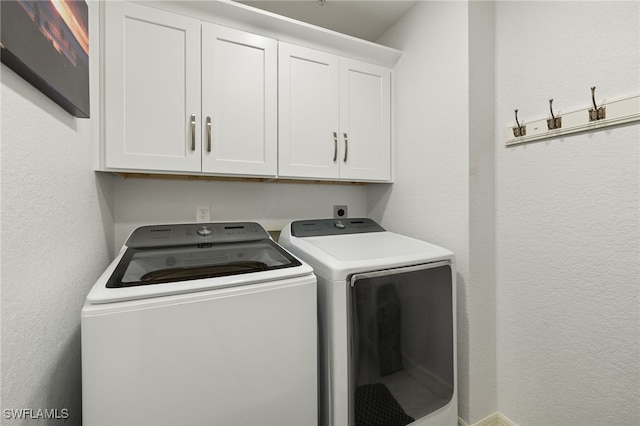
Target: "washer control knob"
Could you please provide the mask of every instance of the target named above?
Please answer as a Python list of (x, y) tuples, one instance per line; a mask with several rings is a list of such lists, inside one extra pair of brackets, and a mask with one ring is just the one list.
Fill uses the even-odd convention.
[(199, 235), (205, 237), (205, 236), (209, 236), (212, 232), (212, 228), (208, 226), (202, 226), (197, 229), (198, 236)]
[(345, 226), (341, 221), (337, 221), (336, 223), (335, 221), (335, 227), (339, 229), (344, 229), (345, 227)]

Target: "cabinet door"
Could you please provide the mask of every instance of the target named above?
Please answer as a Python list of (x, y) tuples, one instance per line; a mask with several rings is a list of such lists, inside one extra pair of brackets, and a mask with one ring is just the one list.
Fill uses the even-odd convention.
[(202, 108), (203, 126), (202, 171), (214, 173), (271, 176), (277, 175), (277, 44), (276, 40), (204, 22), (202, 26)]
[(339, 173), (338, 151), (339, 151), (338, 129), (339, 123), (339, 57), (326, 53), (281, 42), (279, 46), (279, 176), (292, 177), (337, 178)]
[(340, 79), (340, 136), (342, 140), (340, 156), (340, 179), (389, 181), (391, 177), (390, 96), (390, 69), (358, 61), (341, 58), (340, 66), (341, 70)]
[(171, 171), (200, 171), (200, 21), (128, 2), (105, 2), (105, 107), (106, 167), (114, 168)]

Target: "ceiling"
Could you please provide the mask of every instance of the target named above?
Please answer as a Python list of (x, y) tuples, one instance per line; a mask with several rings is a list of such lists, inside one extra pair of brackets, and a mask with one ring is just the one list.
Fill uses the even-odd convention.
[(234, 0), (246, 5), (332, 30), (366, 40), (374, 42), (390, 27), (412, 7), (418, 2), (416, 1), (392, 0), (323, 0)]

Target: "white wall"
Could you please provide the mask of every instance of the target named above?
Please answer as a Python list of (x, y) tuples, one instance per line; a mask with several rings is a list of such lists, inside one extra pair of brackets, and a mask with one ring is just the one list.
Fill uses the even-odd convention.
[(469, 3), (469, 183), (469, 281), (465, 293), (469, 335), (469, 372), (470, 382), (469, 415), (468, 420), (474, 423), (497, 410), (496, 320), (495, 241), (495, 206), (494, 122), (495, 64), (494, 60), (495, 42), (494, 34), (495, 22), (495, 11), (494, 2), (474, 1)]
[[(490, 3), (470, 5), (465, 2), (420, 2), (389, 30), (378, 42), (404, 51), (393, 72), (393, 94), (394, 186), (368, 186), (368, 199), (370, 215), (388, 229), (420, 238), (453, 250), (457, 259), (457, 303), (459, 414), (466, 422), (473, 423), (496, 411), (495, 358), (495, 290), (493, 276), (493, 190), (492, 133), (493, 44), (492, 37), (493, 9)], [(478, 104), (478, 100), (486, 102), (484, 110), (470, 115), (470, 106)], [(487, 26), (490, 30), (489, 40), (469, 40), (483, 33)], [(470, 163), (470, 156), (478, 151), (489, 153), (483, 156), (477, 155)], [(470, 58), (470, 46), (481, 53)], [(471, 18), (478, 24), (470, 27)]]
[(496, 9), (496, 160), (498, 399), (498, 409), (519, 425), (640, 425), (640, 240), (639, 236), (640, 128), (639, 123), (509, 148), (504, 147), (504, 127), (513, 121), (513, 109), (518, 107), (521, 120), (547, 118), (549, 98), (553, 98), (556, 114), (590, 105), (590, 87), (596, 85), (596, 100), (640, 93), (639, 2), (497, 2)]
[[(68, 409), (69, 417), (65, 424), (81, 425), (80, 311), (87, 292), (110, 261), (113, 250), (113, 176), (95, 174), (92, 169), (92, 120), (74, 118), (7, 67), (0, 65), (1, 172), (1, 321), (1, 383), (2, 409)], [(2, 424), (33, 424), (33, 420), (7, 420), (2, 412)], [(92, 112), (96, 111), (97, 97), (92, 95)], [(92, 32), (92, 45), (98, 41)], [(97, 56), (92, 56), (92, 67)], [(94, 3), (89, 2), (91, 13)]]
[[(113, 248), (113, 185), (111, 176), (96, 176), (92, 169), (91, 121), (71, 116), (3, 64), (0, 69), (2, 137), (1, 173), (2, 193), (1, 309), (2, 409), (68, 409), (70, 417), (66, 424), (81, 425), (80, 326), (80, 310), (89, 289), (107, 265)], [(2, 424), (33, 424), (34, 420), (5, 420), (3, 412)]]
[(119, 249), (131, 231), (140, 225), (159, 223), (191, 222), (195, 220), (197, 206), (204, 205), (210, 206), (212, 221), (257, 221), (270, 230), (281, 230), (290, 220), (333, 217), (333, 205), (348, 205), (348, 212), (351, 217), (366, 216), (366, 186), (359, 185), (248, 182), (205, 181), (140, 179), (125, 179), (117, 177), (115, 183), (115, 248)]

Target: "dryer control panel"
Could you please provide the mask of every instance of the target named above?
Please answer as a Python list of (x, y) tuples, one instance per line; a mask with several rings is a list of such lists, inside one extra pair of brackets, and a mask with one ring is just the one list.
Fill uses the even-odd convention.
[(374, 221), (368, 218), (354, 218), (350, 219), (329, 219), (305, 220), (292, 222), (291, 227), (291, 232), (294, 237), (307, 237), (331, 235), (338, 235), (377, 232), (383, 232), (386, 230)]
[(132, 248), (144, 248), (178, 246), (205, 244), (214, 244), (261, 240), (270, 238), (269, 234), (260, 224), (252, 222), (227, 222), (223, 223), (203, 223), (145, 226), (137, 228), (126, 241), (125, 246)]

